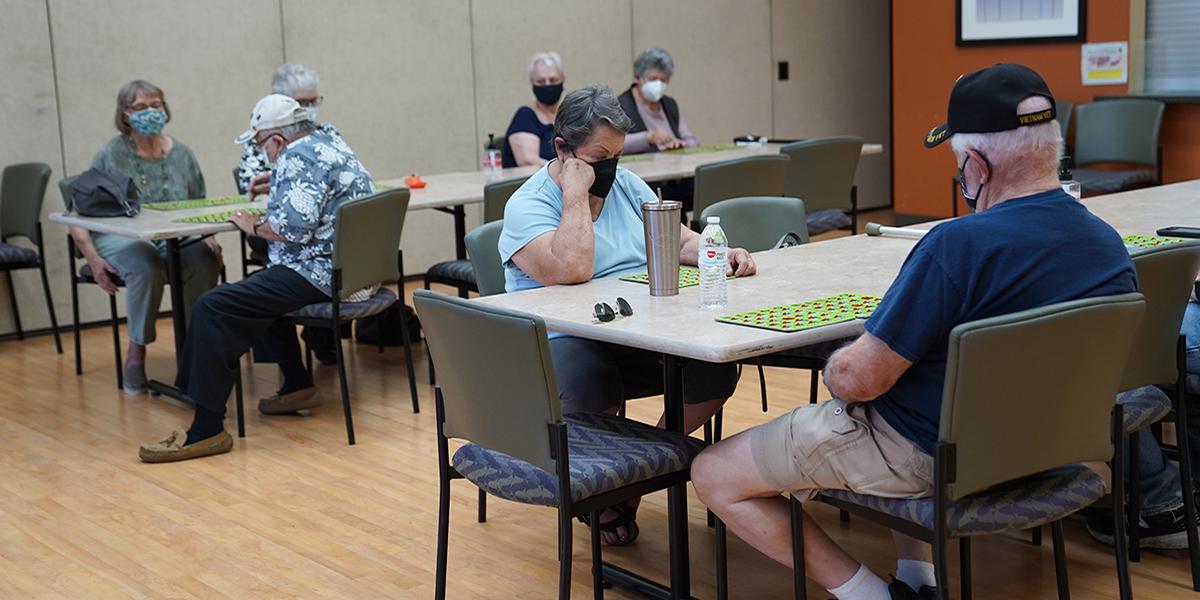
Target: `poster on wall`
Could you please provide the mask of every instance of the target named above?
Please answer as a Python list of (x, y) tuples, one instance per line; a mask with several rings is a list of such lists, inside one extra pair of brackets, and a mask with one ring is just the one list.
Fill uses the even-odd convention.
[(1105, 85), (1124, 84), (1128, 83), (1128, 42), (1112, 42), (1110, 43), (1101, 43), (1083, 44), (1081, 52), (1081, 76), (1083, 85)]
[(1063, 42), (1083, 42), (1086, 37), (1086, 0), (957, 0), (956, 45), (961, 46)]

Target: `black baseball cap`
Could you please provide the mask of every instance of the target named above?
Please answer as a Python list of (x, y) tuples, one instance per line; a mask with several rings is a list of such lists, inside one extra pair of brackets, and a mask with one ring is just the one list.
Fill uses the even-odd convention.
[[(1009, 130), (1048, 122), (1056, 118), (1055, 101), (1046, 83), (1038, 73), (1023, 64), (1002, 63), (959, 77), (952, 90), (948, 104), (948, 119), (946, 123), (930, 130), (924, 141), (925, 147), (931, 148), (940, 144), (956, 133), (989, 133)], [(1051, 103), (1049, 109), (1032, 113), (1017, 115), (1017, 108), (1020, 103), (1031, 96), (1043, 96)]]

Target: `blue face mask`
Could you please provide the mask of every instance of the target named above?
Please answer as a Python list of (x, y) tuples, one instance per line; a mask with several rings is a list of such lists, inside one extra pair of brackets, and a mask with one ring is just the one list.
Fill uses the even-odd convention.
[[(981, 181), (974, 194), (968, 194), (965, 177), (965, 168), (970, 159), (969, 154), (964, 160), (958, 171), (961, 193), (964, 200), (968, 207), (973, 211), (975, 210), (978, 198), (984, 185)], [(980, 153), (979, 155), (990, 171), (990, 164), (986, 157)]]
[(129, 114), (128, 118), (131, 128), (138, 133), (146, 137), (154, 137), (160, 134), (164, 129), (167, 119), (165, 111), (151, 108), (142, 110)]

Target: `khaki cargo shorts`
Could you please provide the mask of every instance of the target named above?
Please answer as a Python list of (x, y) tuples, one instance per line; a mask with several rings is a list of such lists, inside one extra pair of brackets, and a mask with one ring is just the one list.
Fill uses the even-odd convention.
[(805, 405), (750, 431), (754, 463), (764, 480), (781, 491), (791, 493), (801, 500), (809, 500), (818, 490), (837, 489), (868, 495), (895, 498), (912, 498), (930, 496), (933, 490), (933, 458), (897, 432), (867, 403), (847, 403), (837, 398), (814, 405)]

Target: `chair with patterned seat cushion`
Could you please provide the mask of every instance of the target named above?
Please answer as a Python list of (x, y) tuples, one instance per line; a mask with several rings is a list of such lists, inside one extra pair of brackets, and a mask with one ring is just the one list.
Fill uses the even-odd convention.
[[(312, 304), (291, 313), (288, 317), (301, 326), (325, 328), (337, 333), (344, 323), (383, 312), (397, 301), (397, 296), (392, 290), (379, 286), (367, 300), (351, 301), (361, 290), (396, 281), (403, 285), (403, 254), (398, 250), (410, 196), (407, 187), (382, 191), (342, 203), (337, 209), (334, 228), (332, 267), (333, 294), (330, 301)], [(354, 445), (355, 441), (345, 360), (342, 341), (336, 333), (333, 337), (348, 444)], [(416, 386), (408, 319), (405, 311), (400, 310), (401, 328), (408, 382), (413, 412), (419, 412), (419, 401)]]
[[(469, 258), (437, 262), (427, 270), (424, 277), (424, 289), (430, 289), (431, 284), (435, 283), (455, 287), (458, 291), (460, 297), (467, 298), (469, 292), (478, 292), (474, 268)], [(489, 223), (503, 218), (504, 207), (511, 196), (525, 181), (528, 177), (519, 177), (486, 184), (484, 190), (484, 223)]]
[[(572, 518), (583, 517), (590, 523), (594, 595), (602, 598), (604, 583), (601, 570), (600, 514), (605, 508), (654, 491), (684, 485), (690, 476), (690, 464), (703, 445), (685, 436), (609, 415), (562, 415), (545, 322), (539, 317), (419, 289), (414, 301), (442, 379), (436, 394), (438, 459), (440, 485), (435, 599), (446, 598), (451, 480), (465, 478), (490, 493), (516, 502), (557, 507), (559, 543), (559, 598), (569, 598), (572, 563)], [(450, 458), (450, 437), (468, 442)]]
[[(1123, 98), (1093, 102), (1076, 107), (1075, 112), (1074, 175), (1086, 195), (1096, 195), (1161, 184), (1162, 180), (1162, 160), (1159, 137), (1165, 105), (1155, 99)], [(1143, 168), (1113, 170), (1087, 167), (1103, 163), (1121, 163), (1139, 166)]]
[[(5, 167), (0, 178), (0, 271), (4, 272), (9, 293), (10, 305), (18, 339), (24, 341), (24, 336), (12, 274), (15, 270), (39, 269), (43, 291), (57, 352), (61, 354), (63, 350), (46, 269), (46, 264), (40, 217), (45, 193), (51, 173), (50, 167), (43, 163), (23, 163)], [(36, 245), (36, 250), (9, 243), (10, 239), (24, 237)]]
[[(1059, 598), (1069, 597), (1061, 520), (1104, 494), (1103, 478), (1080, 464), (1112, 459), (1117, 473), (1124, 469), (1121, 406), (1114, 402), (1145, 305), (1141, 294), (1133, 293), (1071, 301), (960, 324), (950, 331), (934, 465), (933, 497), (903, 500), (886, 499), (824, 489), (815, 498), (932, 545), (938, 593), (943, 600), (950, 598), (947, 559), (950, 538), (959, 539), (962, 597), (970, 598), (970, 536), (1025, 529), (1051, 522)], [(806, 598), (801, 500), (791, 497), (795, 597)], [(1115, 516), (1120, 598), (1130, 598), (1123, 531), (1124, 520)], [(1114, 502), (1120, 512), (1122, 479), (1115, 478)], [(718, 556), (724, 556), (724, 527), (718, 529)], [(724, 562), (718, 562), (718, 581), (724, 581)]]
[[(1180, 333), (1187, 305), (1200, 265), (1200, 242), (1186, 242), (1136, 251), (1131, 257), (1138, 275), (1139, 287), (1146, 300), (1146, 310), (1133, 347), (1120, 389), (1128, 390), (1117, 398), (1125, 408), (1124, 430), (1129, 437), (1130, 467), (1128, 471), (1128, 521), (1134, 524), (1140, 518), (1141, 501), (1138, 487), (1139, 444), (1135, 443), (1132, 436), (1174, 414), (1177, 431), (1187, 431), (1188, 405), (1184, 395), (1186, 368), (1183, 337)], [(1200, 537), (1194, 528), (1188, 528), (1188, 546), (1193, 589), (1200, 592)], [(1181, 477), (1181, 490), (1187, 522), (1197, 522), (1192, 477)], [(1188, 438), (1179, 435), (1180, 473), (1192, 473)], [(1130, 558), (1135, 562), (1140, 559), (1139, 527), (1130, 527)], [(1159, 388), (1171, 389), (1170, 396)]]

